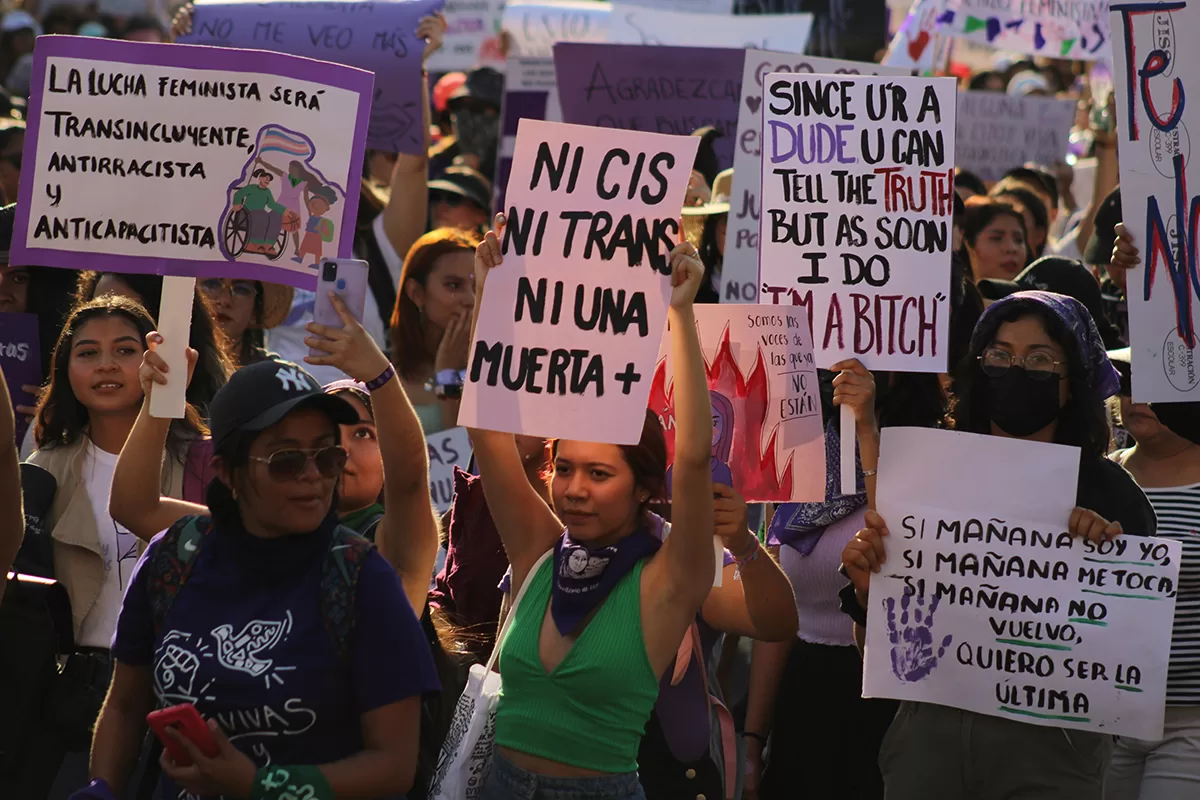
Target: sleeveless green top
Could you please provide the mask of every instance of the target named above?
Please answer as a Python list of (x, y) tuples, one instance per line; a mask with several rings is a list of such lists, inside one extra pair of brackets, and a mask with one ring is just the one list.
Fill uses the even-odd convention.
[(551, 594), (553, 558), (549, 558), (529, 580), (529, 587), (518, 608), (503, 643), (500, 658), (503, 683), (496, 714), (495, 743), (506, 748), (582, 768), (607, 773), (636, 772), (639, 745), (658, 694), (659, 682), (652, 669), (646, 651), (640, 613), (640, 576), (646, 560), (640, 561), (612, 590), (557, 667), (547, 674), (538, 655), (538, 640)]

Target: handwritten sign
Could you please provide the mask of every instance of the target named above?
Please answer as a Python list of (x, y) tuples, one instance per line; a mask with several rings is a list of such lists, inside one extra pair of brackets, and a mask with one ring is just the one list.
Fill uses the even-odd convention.
[(912, 68), (925, 74), (943, 65), (948, 54), (950, 37), (939, 34), (937, 20), (942, 0), (918, 0), (911, 6), (890, 42), (882, 63), (889, 66)]
[(519, 129), (508, 191), (503, 245), (504, 263), (489, 274), (479, 313), (459, 420), (465, 426), (539, 436), (634, 444), (640, 439), (655, 361), (664, 328), (670, 293), (669, 253), (680, 235), (678, 218), (699, 139), (523, 120)]
[(454, 498), (454, 467), (466, 470), (473, 454), (466, 428), (456, 427), (426, 437), (430, 484), (430, 494), (433, 505), (439, 514), (443, 514), (450, 509)]
[(518, 126), (521, 119), (529, 119), (556, 122), (562, 122), (553, 58), (547, 57), (530, 57), (516, 56), (508, 60), (502, 111), (501, 139), (496, 166), (494, 208), (503, 208), (505, 203), (505, 193), (510, 173)]
[(615, 44), (669, 45), (703, 47), (753, 47), (763, 49), (777, 49), (785, 47), (803, 50), (807, 44), (813, 23), (813, 14), (773, 14), (729, 16), (716, 21), (711, 14), (647, 8), (634, 4), (614, 3), (609, 25), (609, 41)]
[(500, 41), (501, 23), (504, 5), (503, 0), (446, 0), (444, 10), (448, 26), (442, 49), (433, 54), (426, 63), (426, 68), (432, 73), (469, 70), (480, 64), (499, 64), (505, 62)]
[[(42, 382), (38, 319), (35, 314), (15, 313), (0, 313), (0, 371), (3, 375), (13, 405), (36, 406), (37, 398), (24, 391), (23, 385), (39, 386)], [(16, 414), (16, 440), (18, 444), (22, 441), (28, 424), (23, 414)]]
[[(820, 395), (807, 321), (798, 310), (766, 305), (699, 305), (695, 307), (696, 325), (706, 366), (713, 419), (712, 468), (714, 482), (734, 487), (749, 502), (822, 502), (825, 498), (825, 454)], [(670, 335), (664, 335), (650, 395), (650, 406), (663, 420), (670, 457), (674, 455), (673, 365), (670, 358)]]
[(1047, 165), (1064, 160), (1067, 154), (1069, 136), (1076, 110), (1076, 100), (1031, 96), (1015, 97), (1003, 93), (983, 91), (965, 91), (958, 94), (956, 142), (956, 166), (975, 172), (985, 181), (999, 180), (1008, 169), (1030, 162)]
[(612, 8), (611, 3), (588, 0), (550, 0), (543, 2), (524, 2), (518, 1), (506, 4), (503, 17), (503, 28), (510, 36), (510, 56), (551, 57), (554, 44), (558, 42), (607, 42), (609, 20)]
[(744, 57), (733, 164), (734, 168), (731, 211), (727, 224), (726, 242), (721, 277), (721, 302), (753, 303), (758, 301), (758, 251), (759, 227), (763, 80), (769, 73), (784, 72), (803, 74), (855, 75), (860, 74), (905, 76), (911, 70), (850, 61), (817, 58), (791, 53), (746, 49)]
[(361, 70), (269, 52), (137, 43), (81, 37), (46, 36), (38, 39), (11, 262), (126, 272), (247, 278), (315, 289), (315, 264), (324, 256), (350, 257), (373, 76)]
[(687, 136), (700, 127), (713, 126), (724, 134), (713, 145), (721, 169), (732, 167), (743, 55), (741, 50), (718, 48), (695, 48), (563, 43), (554, 47), (555, 68), (564, 121), (571, 123)]
[(734, 14), (734, 0), (631, 0), (628, 5), (651, 9), (720, 15), (726, 16)]
[(1127, 295), (1133, 371), (1132, 396), (1139, 402), (1185, 402), (1200, 399), (1200, 354), (1197, 350), (1197, 299), (1200, 295), (1200, 267), (1195, 256), (1199, 234), (1192, 209), (1196, 202), (1195, 186), (1200, 185), (1200, 171), (1194, 167), (1190, 130), (1200, 131), (1200, 115), (1195, 104), (1187, 106), (1185, 85), (1200, 63), (1200, 50), (1195, 58), (1184, 45), (1200, 34), (1200, 3), (1176, 2), (1164, 4), (1133, 3), (1113, 6), (1113, 58), (1123, 216), (1142, 253), (1142, 268), (1130, 273)]
[(192, 33), (179, 39), (183, 43), (267, 50), (360, 68), (382, 76), (375, 83), (367, 146), (391, 152), (424, 153), (425, 144), (421, 105), (421, 60), (424, 44), (414, 35), (419, 19), (440, 9), (444, 0), (410, 0), (380, 3), (277, 0), (269, 3), (243, 0), (208, 3), (201, 0), (194, 5)]
[(872, 369), (943, 372), (947, 371), (949, 265), (953, 196), (955, 81), (947, 78), (891, 78), (867, 76), (818, 76), (776, 73), (764, 78), (760, 270), (763, 302), (803, 307), (813, 330), (819, 368), (853, 356)]
[(992, 0), (945, 0), (945, 7), (938, 19), (941, 31), (951, 36), (985, 44), (993, 48), (1055, 58), (1079, 60), (1107, 59), (1109, 37), (1108, 0), (1075, 0), (1069, 3), (1056, 3), (1039, 0), (1009, 0), (1003, 3)]
[(1067, 525), (1076, 494), (1079, 454), (1077, 448), (998, 437), (929, 429), (889, 428), (883, 431), (879, 464), (878, 508), (889, 527), (884, 570), (871, 575), (863, 695), (935, 703), (1032, 724), (1090, 730), (1145, 739), (1162, 738), (1167, 671), (1181, 551), (1179, 541), (1125, 534), (1101, 545), (1069, 535)]

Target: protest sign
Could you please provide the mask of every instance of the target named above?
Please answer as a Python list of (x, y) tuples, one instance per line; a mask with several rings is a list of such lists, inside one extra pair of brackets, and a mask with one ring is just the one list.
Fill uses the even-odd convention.
[(974, 172), (985, 181), (997, 181), (1012, 167), (1032, 162), (1049, 166), (1065, 159), (1076, 109), (1076, 100), (1031, 96), (1015, 96), (989, 91), (962, 91), (958, 93), (955, 165)]
[(689, 135), (700, 127), (713, 126), (723, 134), (713, 144), (721, 170), (733, 165), (743, 51), (721, 48), (655, 47), (639, 45), (576, 44), (566, 43), (554, 47), (555, 69), (564, 121), (570, 123), (681, 135)]
[(1114, 33), (1113, 58), (1123, 218), (1141, 253), (1141, 268), (1128, 274), (1129, 327), (1131, 344), (1133, 397), (1138, 403), (1200, 401), (1200, 359), (1197, 350), (1197, 299), (1200, 295), (1200, 267), (1197, 260), (1197, 197), (1192, 188), (1200, 183), (1200, 173), (1192, 159), (1190, 129), (1200, 130), (1200, 111), (1186, 105), (1185, 84), (1200, 66), (1200, 50), (1196, 57), (1185, 55), (1183, 47), (1194, 31), (1200, 38), (1200, 2), (1179, 2), (1164, 4), (1133, 3), (1113, 6), (1112, 23)]
[(934, 703), (1027, 723), (1088, 730), (1152, 740), (1162, 737), (1167, 672), (1181, 552), (1179, 541), (1126, 534), (1099, 545), (1068, 534), (1068, 521), (1075, 501), (1079, 459), (1078, 448), (1001, 437), (917, 428), (888, 428), (883, 430), (877, 480), (878, 511), (888, 525), (884, 569), (871, 575), (862, 695)]
[(951, 36), (987, 45), (992, 48), (1054, 58), (1081, 60), (1107, 59), (1109, 51), (1108, 0), (1078, 0), (1068, 3), (1046, 2), (1042, 0), (1009, 0), (1003, 3), (992, 0), (944, 0), (945, 7), (938, 17), (941, 32)]
[(803, 307), (813, 330), (819, 368), (847, 358), (858, 358), (870, 369), (945, 373), (947, 366), (951, 226), (953, 207), (955, 81), (947, 78), (800, 75), (775, 72), (764, 79), (760, 261), (761, 301)]
[(507, 195), (502, 265), (490, 271), (480, 306), (459, 419), (464, 426), (554, 438), (561, 437), (634, 445), (640, 440), (652, 374), (663, 331), (670, 294), (669, 252), (680, 238), (679, 216), (699, 139), (524, 120), (520, 124)]
[(612, 8), (611, 3), (588, 0), (546, 0), (542, 2), (522, 2), (518, 0), (505, 5), (502, 27), (509, 34), (510, 44), (509, 56), (551, 57), (554, 44), (558, 42), (607, 42), (609, 20)]
[[(415, 32), (419, 19), (441, 9), (443, 0), (406, 0), (402, 2), (326, 2), (319, 0), (260, 2), (240, 0), (209, 3), (200, 0), (194, 5), (192, 33), (179, 38), (180, 43), (267, 50), (355, 67), (380, 75), (375, 84), (366, 146), (391, 152), (424, 153), (425, 141), (421, 103), (421, 64), (424, 42), (416, 38)], [(238, 59), (225, 56), (225, 63), (238, 63)]]
[[(22, 313), (0, 313), (0, 366), (13, 406), (37, 406), (38, 398), (26, 392), (22, 386), (41, 386), (43, 379), (41, 372), (41, 353), (37, 315)], [(25, 415), (17, 413), (16, 418), (16, 441), (19, 447), (28, 425)]]
[(628, 5), (651, 9), (727, 16), (734, 14), (734, 0), (629, 0)]
[(761, 174), (761, 146), (763, 79), (774, 72), (791, 72), (799, 74), (859, 74), (904, 76), (912, 73), (909, 69), (833, 59), (816, 58), (798, 54), (747, 49), (744, 56), (733, 165), (734, 169), (731, 214), (728, 220), (720, 290), (722, 302), (755, 303), (758, 298), (758, 253)]
[(472, 449), (466, 428), (456, 427), (426, 437), (429, 466), (430, 492), (432, 503), (438, 514), (443, 514), (449, 510), (452, 505), (455, 491), (454, 484), (454, 468), (467, 469), (472, 455)]
[(530, 119), (557, 122), (562, 121), (552, 57), (518, 57), (509, 58), (502, 107), (501, 141), (499, 146), (494, 183), (494, 208), (504, 208), (506, 190), (514, 151), (518, 126), (521, 119)]
[(373, 77), (361, 70), (276, 53), (50, 36), (38, 39), (11, 260), (15, 264), (33, 264), (78, 269), (82, 263), (95, 270), (255, 279), (315, 288), (317, 262), (324, 256), (350, 257), (356, 217), (366, 129)]
[(882, 61), (883, 65), (910, 68), (926, 75), (945, 65), (951, 37), (939, 34), (937, 20), (942, 0), (919, 0), (912, 4), (892, 38)]
[(467, 71), (480, 64), (500, 65), (505, 61), (500, 40), (501, 22), (504, 5), (503, 0), (446, 0), (443, 10), (448, 26), (442, 48), (431, 56), (425, 64), (430, 73), (441, 73), (453, 71)]
[(805, 13), (732, 16), (715, 20), (711, 14), (686, 12), (681, 10), (661, 10), (614, 2), (609, 24), (608, 42), (617, 44), (666, 45), (701, 47), (753, 47), (763, 49), (777, 49), (785, 47), (803, 50), (807, 44), (813, 23), (813, 15)]
[[(706, 368), (713, 418), (712, 466), (714, 482), (733, 487), (749, 502), (823, 502), (825, 498), (825, 449), (820, 395), (807, 321), (799, 310), (763, 305), (696, 305), (694, 312)], [(662, 419), (670, 462), (674, 454), (673, 369), (669, 331), (664, 335), (650, 393), (650, 408)]]

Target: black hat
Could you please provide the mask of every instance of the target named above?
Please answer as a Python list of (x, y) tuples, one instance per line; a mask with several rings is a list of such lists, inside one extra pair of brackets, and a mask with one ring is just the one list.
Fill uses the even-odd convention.
[(233, 373), (227, 384), (216, 393), (209, 407), (214, 448), (218, 450), (230, 435), (238, 431), (261, 431), (280, 421), (290, 412), (302, 406), (324, 411), (336, 424), (351, 424), (358, 421), (358, 415), (346, 401), (335, 395), (326, 394), (317, 380), (302, 367), (294, 363), (280, 360), (265, 360), (242, 368)]
[(479, 67), (467, 73), (466, 79), (448, 99), (447, 104), (447, 109), (452, 112), (460, 102), (468, 99), (489, 104), (498, 110), (501, 106), (505, 82), (503, 75), (493, 68), (489, 67)]
[(13, 238), (16, 209), (16, 204), (14, 203), (0, 208), (0, 266), (8, 266), (10, 259), (9, 257)]
[(464, 166), (453, 166), (446, 169), (441, 177), (428, 183), (428, 190), (447, 192), (465, 197), (486, 211), (491, 208), (491, 184), (483, 174), (474, 169)]
[(1080, 261), (1059, 256), (1043, 256), (1029, 265), (1011, 281), (995, 279), (983, 279), (977, 282), (977, 288), (985, 299), (994, 301), (1020, 291), (1041, 290), (1072, 297), (1086, 307), (1107, 346), (1115, 346), (1120, 336), (1105, 315), (1103, 299), (1099, 283), (1089, 269)]
[(1119, 185), (1108, 194), (1097, 209), (1094, 220), (1094, 229), (1083, 253), (1085, 263), (1093, 265), (1109, 265), (1116, 238), (1114, 230), (1115, 225), (1123, 221), (1120, 191)]

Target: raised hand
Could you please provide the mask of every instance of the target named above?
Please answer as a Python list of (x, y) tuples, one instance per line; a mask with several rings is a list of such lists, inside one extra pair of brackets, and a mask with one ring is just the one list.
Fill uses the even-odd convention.
[(901, 597), (899, 621), (897, 619), (895, 598), (888, 597), (884, 604), (886, 610), (888, 637), (891, 644), (891, 655), (892, 671), (897, 678), (905, 682), (913, 682), (921, 680), (930, 674), (943, 656), (954, 638), (947, 634), (934, 652), (934, 614), (941, 598), (935, 595), (925, 611), (925, 595), (911, 595), (906, 593)]
[(415, 32), (417, 38), (425, 41), (422, 59), (423, 64), (442, 47), (448, 24), (442, 12), (437, 12), (432, 15), (422, 17)]
[(833, 401), (835, 406), (848, 405), (853, 411), (857, 425), (861, 428), (873, 429), (876, 425), (875, 408), (876, 387), (873, 375), (856, 359), (848, 359), (832, 365), (829, 371), (838, 372), (833, 381), (834, 392)]
[(879, 572), (886, 559), (885, 546), (882, 538), (889, 534), (883, 519), (875, 510), (869, 510), (866, 514), (865, 521), (867, 527), (857, 532), (853, 539), (843, 548), (842, 563), (855, 589), (860, 603), (865, 609), (865, 600), (869, 590), (870, 576), (872, 572)]
[(193, 18), (193, 4), (189, 1), (177, 11), (171, 23), (170, 33), (172, 40), (176, 39), (180, 36), (191, 34), (192, 29)]
[[(147, 349), (144, 354), (142, 363), (139, 369), (139, 381), (144, 394), (148, 399), (154, 384), (167, 385), (169, 368), (165, 361), (156, 351), (157, 346), (163, 343), (164, 339), (156, 330), (146, 334), (146, 340)], [(198, 358), (198, 351), (188, 346), (186, 350), (187, 366), (186, 383), (190, 384)]]
[(326, 352), (326, 356), (307, 356), (303, 359), (306, 363), (319, 366), (333, 366), (352, 378), (363, 383), (377, 379), (391, 364), (372, 337), (354, 317), (337, 293), (330, 292), (331, 303), (344, 324), (341, 329), (312, 322), (305, 327), (312, 336), (306, 337), (304, 341), (309, 347)]
[(691, 307), (694, 303), (695, 297), (704, 277), (704, 268), (695, 246), (687, 241), (674, 246), (669, 255), (669, 262), (671, 266), (671, 282), (672, 290), (670, 300), (671, 307), (678, 309)]
[(1115, 227), (1116, 237), (1111, 255), (1111, 261), (1107, 268), (1108, 274), (1123, 293), (1127, 293), (1127, 271), (1136, 268), (1140, 265), (1140, 253), (1134, 242), (1134, 237), (1129, 232), (1123, 223), (1118, 223)]
[(1096, 512), (1076, 506), (1073, 510), (1069, 519), (1068, 530), (1073, 537), (1086, 538), (1095, 543), (1109, 541), (1123, 533), (1121, 524), (1115, 521), (1110, 522)]
[(503, 262), (501, 250), (501, 239), (506, 221), (504, 213), (499, 213), (494, 217), (493, 230), (488, 231), (476, 249), (474, 264), (475, 268), (476, 291), (477, 295), (482, 292), (488, 273)]

